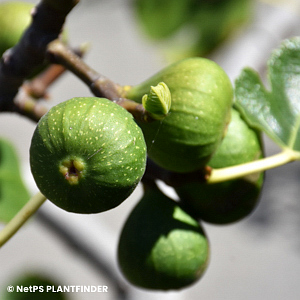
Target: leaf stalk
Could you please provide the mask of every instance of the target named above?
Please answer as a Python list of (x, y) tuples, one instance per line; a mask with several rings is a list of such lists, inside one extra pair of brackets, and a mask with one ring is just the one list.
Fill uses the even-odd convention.
[(243, 164), (230, 167), (217, 169), (213, 169), (210, 176), (206, 182), (210, 184), (222, 182), (235, 179), (256, 173), (265, 171), (288, 163), (296, 160), (300, 160), (300, 153), (295, 151), (288, 148), (284, 148), (282, 152), (268, 157)]
[(39, 192), (31, 198), (24, 206), (6, 225), (0, 232), (0, 248), (21, 228), (24, 224), (39, 208), (46, 200), (47, 199), (44, 195)]

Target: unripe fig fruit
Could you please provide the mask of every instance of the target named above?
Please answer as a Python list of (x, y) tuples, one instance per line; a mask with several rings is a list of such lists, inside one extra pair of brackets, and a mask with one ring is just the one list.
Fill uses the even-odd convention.
[(160, 82), (164, 82), (168, 87), (171, 93), (171, 107), (168, 115), (161, 120), (157, 120), (147, 123), (137, 121), (144, 134), (148, 150), (149, 157), (157, 164), (166, 169), (177, 172), (188, 172), (196, 170), (204, 166), (208, 161), (217, 148), (223, 137), (226, 127), (229, 122), (233, 96), (232, 87), (230, 80), (222, 68), (212, 61), (204, 58), (190, 58), (178, 62), (167, 67), (146, 81), (134, 87), (125, 86), (123, 89), (124, 97), (128, 98), (140, 103), (142, 102), (143, 95), (148, 94), (151, 86), (155, 86)]
[[(217, 224), (225, 224), (235, 222), (245, 217), (251, 213), (256, 206), (261, 190), (264, 176), (263, 173), (257, 173), (239, 179), (213, 184), (208, 184), (193, 182), (180, 187), (175, 188), (177, 193), (194, 217), (202, 219), (204, 221)], [(212, 167), (218, 169), (245, 163), (261, 158), (263, 153), (260, 133), (248, 126), (237, 111), (232, 109), (232, 119), (229, 125), (227, 134), (213, 157), (208, 164)]]
[(59, 104), (50, 109), (48, 113), (41, 118), (33, 135), (30, 150), (30, 160), (31, 170), (38, 187), (45, 196), (55, 204), (67, 211), (81, 213), (95, 213), (105, 211), (118, 205), (132, 193), (144, 173), (146, 160), (146, 147), (142, 132), (133, 119), (132, 115), (123, 108), (105, 98), (87, 97), (85, 98), (74, 98)]
[(30, 24), (31, 18), (30, 12), (33, 7), (33, 4), (20, 1), (7, 1), (0, 4), (0, 58), (6, 50), (14, 46), (19, 40), (24, 31), (28, 26)]
[(209, 256), (209, 244), (204, 232), (199, 223), (185, 212), (172, 200), (167, 197), (156, 188), (154, 189), (146, 189), (143, 197), (130, 214), (122, 230), (118, 247), (118, 259), (121, 271), (128, 281), (138, 287), (149, 289), (161, 290), (180, 289), (188, 286), (196, 282), (203, 274), (207, 267)]

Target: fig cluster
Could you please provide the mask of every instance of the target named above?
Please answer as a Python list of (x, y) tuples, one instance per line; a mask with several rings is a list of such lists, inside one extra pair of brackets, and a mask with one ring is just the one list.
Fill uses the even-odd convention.
[[(121, 233), (118, 249), (118, 257), (120, 268), (127, 280), (138, 287), (157, 290), (175, 290), (190, 286), (200, 279), (208, 267), (210, 254), (209, 240), (201, 224), (205, 222), (216, 224), (228, 224), (241, 220), (253, 212), (258, 202), (262, 187), (264, 176), (263, 172), (241, 178), (211, 185), (201, 182), (193, 181), (182, 185), (175, 188), (180, 200), (176, 202), (170, 199), (155, 187), (145, 189), (144, 196), (132, 211), (128, 217)], [(210, 161), (207, 164), (215, 169), (228, 167), (253, 161), (263, 156), (261, 137), (260, 132), (248, 125), (236, 110), (232, 107), (231, 112), (232, 117), (225, 137)]]
[(121, 204), (134, 190), (141, 180), (143, 184), (144, 195), (128, 216), (120, 235), (118, 250), (118, 258), (120, 269), (129, 282), (141, 288), (160, 290), (180, 289), (189, 286), (199, 280), (206, 270), (209, 260), (209, 243), (201, 221), (219, 224), (226, 224), (238, 221), (250, 214), (256, 206), (263, 183), (263, 174), (256, 174), (238, 179), (212, 185), (194, 180), (175, 187), (181, 201), (175, 202), (160, 191), (155, 182), (156, 178), (147, 173), (146, 165), (147, 159), (168, 172), (182, 176), (202, 170), (208, 166), (215, 169), (241, 164), (258, 159), (263, 156), (260, 132), (248, 125), (233, 105), (233, 90), (230, 80), (222, 68), (210, 60), (202, 58), (189, 58), (169, 66), (137, 86), (124, 86), (120, 88), (120, 97), (127, 98), (143, 105), (148, 117), (136, 118), (117, 103), (104, 98), (90, 97), (74, 98), (60, 103), (52, 108), (40, 120), (33, 134), (30, 150), (30, 163), (33, 176), (40, 191), (53, 203), (66, 211), (78, 213), (97, 213), (107, 211)]

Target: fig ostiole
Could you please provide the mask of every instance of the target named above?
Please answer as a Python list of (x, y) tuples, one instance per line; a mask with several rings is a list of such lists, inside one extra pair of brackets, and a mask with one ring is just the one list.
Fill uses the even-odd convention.
[[(256, 206), (261, 192), (264, 176), (264, 172), (250, 175), (242, 178), (214, 184), (209, 184), (193, 182), (175, 188), (175, 189), (181, 200), (185, 204), (187, 209), (193, 214), (193, 216), (207, 222), (217, 224), (227, 224), (239, 221), (252, 213)], [(232, 119), (228, 127), (227, 133), (220, 146), (212, 158), (207, 164), (215, 169), (228, 167), (249, 162), (263, 157), (263, 152), (260, 132), (249, 126), (235, 109), (232, 109)]]
[(127, 280), (135, 286), (147, 289), (160, 290), (177, 290), (191, 285), (198, 281), (204, 273), (207, 267), (209, 259), (209, 242), (200, 224), (188, 214), (184, 211), (172, 200), (163, 194), (156, 188), (151, 187), (150, 189), (146, 189), (142, 198), (131, 212), (126, 221), (121, 233), (118, 246), (118, 260), (121, 271)]
[(190, 172), (202, 168), (208, 162), (212, 155), (216, 150), (225, 134), (226, 128), (230, 120), (230, 115), (233, 98), (233, 92), (230, 80), (224, 70), (217, 64), (209, 59), (201, 58), (188, 58), (170, 65), (146, 81), (136, 86), (123, 86), (122, 96), (142, 104), (143, 96), (148, 93), (151, 86), (155, 86), (161, 82), (167, 85), (172, 97), (170, 109), (167, 115), (161, 120), (157, 120), (149, 123), (141, 122), (139, 124), (143, 131), (148, 149), (148, 156), (158, 165), (168, 170), (178, 172)]
[(146, 158), (146, 147), (142, 131), (136, 124), (131, 114), (118, 105), (104, 98), (88, 97), (70, 99), (51, 108), (48, 113), (41, 118), (33, 135), (30, 150), (30, 160), (31, 170), (37, 185), (41, 192), (53, 203), (67, 211), (79, 213), (96, 213), (108, 210), (115, 207), (124, 201), (133, 191), (143, 175), (145, 170)]

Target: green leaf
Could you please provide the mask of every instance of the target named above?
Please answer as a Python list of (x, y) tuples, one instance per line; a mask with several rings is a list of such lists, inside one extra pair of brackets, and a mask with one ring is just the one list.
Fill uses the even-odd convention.
[(300, 36), (283, 41), (280, 47), (273, 52), (268, 62), (268, 76), (270, 83), (271, 89), (267, 90), (264, 86), (259, 76), (254, 70), (247, 68), (243, 70), (241, 74), (237, 79), (235, 85), (235, 96), (236, 100), (235, 105), (241, 112), (249, 123), (253, 126), (263, 131), (281, 147), (291, 149), (295, 151), (300, 151), (300, 50)]
[(5, 222), (9, 222), (12, 218), (24, 205), (28, 201), (30, 197), (28, 191), (24, 185), (20, 174), (18, 158), (15, 150), (11, 143), (1, 138), (0, 139), (0, 221)]

